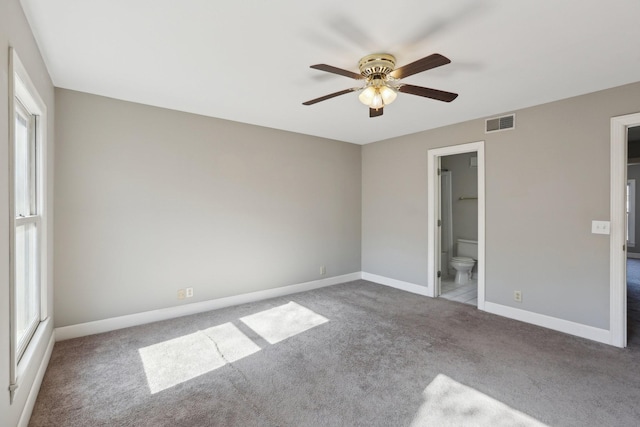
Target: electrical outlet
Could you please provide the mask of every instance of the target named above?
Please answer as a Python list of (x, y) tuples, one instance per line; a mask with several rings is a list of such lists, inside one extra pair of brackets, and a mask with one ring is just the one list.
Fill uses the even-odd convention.
[(180, 299), (184, 299), (186, 296), (185, 289), (179, 289), (177, 293), (177, 298)]
[(326, 265), (325, 267), (324, 265), (320, 267), (320, 275), (325, 275), (326, 273)]
[(517, 302), (522, 302), (522, 292), (520, 291), (514, 291), (514, 300)]
[(193, 289), (192, 287), (188, 287), (190, 288), (186, 288), (186, 298), (190, 298), (193, 297), (194, 294)]

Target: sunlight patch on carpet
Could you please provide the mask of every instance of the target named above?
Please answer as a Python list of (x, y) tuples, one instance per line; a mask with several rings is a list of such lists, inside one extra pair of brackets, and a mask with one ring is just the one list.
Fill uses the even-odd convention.
[(271, 344), (274, 344), (329, 321), (328, 319), (294, 302), (289, 303), (251, 315), (243, 317), (240, 320)]
[(482, 393), (472, 388), (459, 383), (443, 374), (439, 374), (423, 392), (425, 401), (411, 423), (411, 427), (430, 426), (453, 426), (470, 425), (482, 427), (546, 427), (546, 425), (525, 414), (514, 409), (505, 404)]
[(258, 352), (261, 348), (231, 323), (226, 323), (221, 325), (139, 349), (139, 353), (142, 360), (149, 388), (152, 394), (156, 393), (217, 369), (229, 363)]
[[(230, 322), (217, 326), (138, 349), (139, 354), (142, 361), (150, 392), (154, 394), (190, 380), (258, 352), (262, 349), (234, 325)], [(330, 320), (292, 301), (283, 305), (241, 318), (241, 321), (271, 344), (274, 344), (324, 323)]]

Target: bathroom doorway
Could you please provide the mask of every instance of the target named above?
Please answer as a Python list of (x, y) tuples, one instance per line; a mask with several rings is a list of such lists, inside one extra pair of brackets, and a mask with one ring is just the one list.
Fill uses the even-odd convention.
[(477, 152), (472, 152), (440, 156), (440, 210), (439, 214), (440, 222), (440, 250), (441, 254), (440, 273), (440, 290), (439, 297), (477, 306), (477, 281), (478, 203)]
[(484, 268), (484, 141), (428, 150), (428, 225), (429, 229), (428, 242), (428, 266), (429, 270), (428, 295), (435, 297), (442, 297), (473, 305), (483, 310), (485, 295)]

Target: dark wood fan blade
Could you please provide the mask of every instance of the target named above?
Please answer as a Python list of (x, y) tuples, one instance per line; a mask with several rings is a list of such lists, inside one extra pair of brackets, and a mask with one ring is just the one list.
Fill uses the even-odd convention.
[(415, 95), (434, 99), (446, 102), (450, 102), (457, 98), (458, 94), (434, 89), (424, 87), (405, 84), (401, 86), (398, 90), (401, 92)]
[(359, 88), (349, 88), (351, 89), (346, 89), (341, 91), (326, 95), (309, 101), (303, 102), (303, 105), (310, 105), (329, 99), (355, 91), (361, 89)]
[(369, 111), (370, 118), (382, 116), (383, 114), (383, 108), (376, 109), (370, 108)]
[(390, 73), (391, 76), (398, 79), (404, 78), (418, 73), (450, 63), (450, 60), (442, 55), (436, 53), (396, 69)]
[(325, 64), (317, 64), (309, 67), (311, 68), (323, 71), (340, 75), (348, 77), (355, 79), (362, 79), (365, 77), (360, 74)]

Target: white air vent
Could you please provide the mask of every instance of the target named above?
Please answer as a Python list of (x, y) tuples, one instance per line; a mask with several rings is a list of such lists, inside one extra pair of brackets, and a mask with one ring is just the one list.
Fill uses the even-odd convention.
[(498, 131), (514, 129), (515, 125), (515, 114), (511, 114), (509, 115), (487, 119), (486, 118), (485, 125), (485, 133), (489, 133)]

